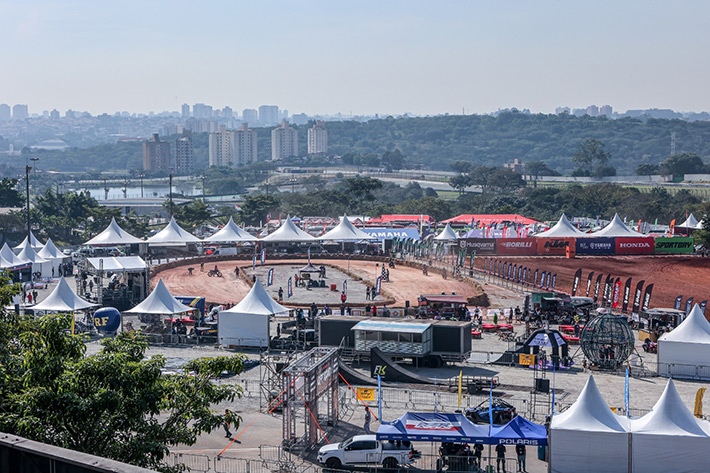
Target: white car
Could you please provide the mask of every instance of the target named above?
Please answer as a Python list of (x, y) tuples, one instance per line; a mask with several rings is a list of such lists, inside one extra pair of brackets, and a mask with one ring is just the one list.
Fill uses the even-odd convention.
[(415, 452), (410, 442), (404, 441), (379, 441), (373, 433), (372, 435), (357, 435), (343, 442), (326, 445), (319, 449), (317, 460), (321, 464), (329, 468), (336, 469), (343, 465), (374, 464), (381, 465), (386, 468), (393, 469), (401, 465), (412, 463), (415, 457)]

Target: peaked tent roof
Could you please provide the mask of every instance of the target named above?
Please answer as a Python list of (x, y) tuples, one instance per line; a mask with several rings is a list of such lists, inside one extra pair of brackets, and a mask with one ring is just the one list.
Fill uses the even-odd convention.
[(603, 398), (596, 385), (593, 376), (590, 376), (582, 391), (575, 401), (566, 411), (553, 415), (550, 428), (555, 429), (596, 432), (611, 432), (624, 433), (628, 431), (622, 424), (625, 419), (613, 413)]
[(342, 219), (338, 225), (317, 239), (320, 240), (352, 241), (376, 239), (373, 235), (367, 233), (355, 227), (350, 221), (346, 215)]
[(557, 223), (546, 231), (536, 234), (535, 237), (578, 237), (586, 235), (573, 226), (564, 213), (563, 213)]
[(449, 442), (484, 443), (488, 442), (489, 426), (479, 425), (473, 423), (462, 414), (456, 413), (413, 413), (409, 412), (389, 423), (385, 422), (380, 425), (376, 433), (376, 439), (381, 440), (439, 441)]
[(708, 435), (699, 424), (697, 420), (684, 404), (679, 395), (675, 387), (673, 380), (669, 379), (663, 393), (654, 406), (651, 411), (642, 417), (631, 421), (631, 428), (633, 433), (645, 433), (659, 435), (690, 436), (698, 436), (707, 437)]
[(37, 254), (41, 257), (48, 260), (53, 259), (63, 259), (69, 257), (62, 253), (54, 244), (50, 237), (45, 245)]
[(277, 302), (268, 294), (259, 280), (257, 279), (246, 297), (235, 306), (220, 313), (220, 318), (225, 314), (249, 314), (272, 315), (289, 312), (289, 309), (281, 305)]
[(615, 214), (611, 222), (605, 227), (599, 231), (588, 234), (584, 234), (584, 236), (593, 237), (643, 237), (648, 236), (637, 232), (626, 226), (617, 214)]
[(163, 229), (153, 236), (147, 239), (146, 242), (153, 245), (183, 245), (189, 243), (202, 241), (200, 239), (185, 230), (178, 225), (173, 216), (170, 221)]
[(315, 241), (314, 237), (297, 227), (293, 222), (290, 216), (289, 216), (280, 227), (270, 234), (264, 237), (261, 241), (272, 242), (304, 242)]
[(17, 260), (23, 263), (27, 262), (36, 263), (46, 263), (50, 260), (45, 259), (38, 255), (36, 251), (31, 246), (27, 245), (17, 254)]
[(41, 302), (31, 307), (35, 311), (60, 312), (70, 312), (98, 306), (99, 305), (90, 303), (80, 298), (69, 286), (64, 278), (60, 278), (58, 284), (49, 296)]
[(307, 265), (303, 267), (298, 270), (300, 272), (320, 272), (320, 269), (318, 268), (309, 261)]
[(126, 232), (116, 223), (115, 218), (112, 218), (111, 222), (106, 229), (83, 244), (86, 245), (93, 246), (104, 245), (118, 245), (143, 243), (144, 241)]
[(204, 239), (205, 242), (248, 242), (257, 241), (257, 238), (237, 226), (232, 217), (230, 217), (229, 222), (221, 229), (213, 235)]
[[(44, 245), (35, 237), (32, 231), (31, 230), (29, 235), (31, 243), (31, 244), (34, 249), (37, 250), (41, 249)], [(28, 237), (25, 237), (25, 238), (20, 244), (13, 248), (16, 250), (20, 250), (24, 249), (24, 247), (28, 245)]]
[(677, 227), (684, 228), (694, 228), (692, 229), (698, 228), (699, 221), (695, 218), (693, 214), (691, 213), (683, 223), (679, 225), (677, 225)]
[(710, 344), (710, 322), (708, 322), (698, 304), (695, 304), (689, 315), (674, 329), (670, 332), (663, 334), (658, 341), (671, 342), (678, 342), (699, 343)]
[(451, 223), (447, 223), (443, 231), (433, 238), (436, 240), (441, 241), (458, 241), (458, 236), (453, 230), (450, 224)]
[(17, 255), (11, 250), (9, 246), (5, 243), (0, 250), (0, 256), (11, 266), (21, 264), (24, 262), (19, 259)]
[(545, 426), (534, 423), (519, 415), (504, 425), (494, 425), (490, 430), (491, 443), (495, 445), (500, 443), (509, 444), (515, 444), (520, 443), (526, 445), (547, 445), (547, 430)]
[(183, 304), (176, 299), (169, 291), (160, 278), (156, 286), (148, 297), (132, 309), (125, 311), (127, 313), (170, 315), (193, 311), (193, 308)]

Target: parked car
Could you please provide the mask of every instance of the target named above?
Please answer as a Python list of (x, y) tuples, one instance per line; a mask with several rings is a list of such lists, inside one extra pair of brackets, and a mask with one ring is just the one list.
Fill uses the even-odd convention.
[(343, 442), (327, 445), (320, 448), (317, 458), (319, 463), (329, 468), (336, 469), (344, 465), (371, 464), (377, 464), (389, 469), (393, 469), (413, 462), (415, 458), (421, 452), (416, 452), (409, 441), (379, 441), (374, 434), (371, 435), (357, 435)]

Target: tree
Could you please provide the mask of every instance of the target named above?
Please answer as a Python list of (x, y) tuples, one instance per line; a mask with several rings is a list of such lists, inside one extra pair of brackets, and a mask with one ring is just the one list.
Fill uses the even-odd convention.
[(382, 187), (382, 182), (378, 180), (367, 177), (356, 176), (356, 177), (345, 179), (345, 187), (346, 193), (350, 194), (357, 202), (365, 201), (369, 201), (374, 199), (372, 192)]
[(545, 162), (533, 160), (526, 163), (524, 167), (525, 171), (528, 175), (532, 176), (533, 180), (537, 180), (541, 176), (555, 176), (560, 174), (548, 166)]
[(23, 200), (23, 196), (20, 192), (16, 190), (18, 179), (3, 178), (0, 182), (0, 207), (22, 207), (24, 203)]
[(641, 176), (642, 175), (654, 175), (659, 174), (659, 165), (651, 164), (645, 163), (647, 164), (642, 164), (636, 167), (636, 174)]
[(397, 212), (405, 214), (419, 214), (428, 215), (438, 221), (443, 220), (451, 216), (452, 213), (451, 208), (448, 202), (434, 197), (424, 197), (417, 200), (407, 200), (398, 205), (396, 209)]
[(258, 225), (266, 221), (267, 214), (277, 210), (279, 205), (279, 200), (275, 196), (264, 194), (248, 195), (241, 207), (241, 220), (248, 225)]
[(386, 168), (390, 170), (399, 170), (404, 166), (405, 162), (405, 157), (399, 149), (396, 148), (392, 151), (386, 151), (382, 156), (382, 165)]
[(612, 154), (604, 150), (605, 146), (601, 141), (593, 138), (589, 138), (580, 143), (577, 151), (573, 157), (573, 161), (578, 165), (573, 175), (584, 176), (592, 176), (594, 171), (598, 166), (606, 165)]
[(458, 191), (459, 195), (463, 195), (466, 188), (471, 185), (471, 177), (467, 174), (460, 174), (455, 176), (450, 177), (448, 182), (450, 186)]
[(599, 177), (615, 176), (617, 172), (615, 167), (608, 164), (602, 164), (597, 166), (594, 170), (592, 174), (595, 177), (601, 178)]
[(490, 186), (496, 189), (500, 192), (512, 191), (525, 186), (526, 184), (521, 175), (510, 169), (504, 168), (498, 168), (490, 177), (489, 182)]
[(471, 181), (471, 185), (476, 185), (480, 187), (483, 194), (490, 188), (491, 184), (490, 185), (491, 178), (499, 169), (495, 167), (483, 166), (473, 166), (470, 171), (469, 174)]
[[(173, 205), (173, 216), (179, 224), (193, 229), (207, 222), (211, 216), (209, 209), (202, 199), (195, 199), (185, 205)], [(169, 206), (170, 202), (166, 201), (163, 205), (166, 210)]]
[(461, 174), (465, 174), (469, 172), (470, 172), (472, 165), (471, 163), (466, 161), (458, 160), (459, 161), (455, 161), (448, 166), (455, 171), (460, 173)]
[(681, 176), (685, 174), (700, 174), (706, 172), (706, 167), (702, 159), (697, 154), (691, 153), (679, 153), (669, 157), (660, 164), (660, 172), (665, 175)]
[(701, 229), (695, 231), (693, 234), (695, 244), (702, 245), (705, 250), (710, 250), (710, 215), (705, 215), (701, 221), (702, 225)]

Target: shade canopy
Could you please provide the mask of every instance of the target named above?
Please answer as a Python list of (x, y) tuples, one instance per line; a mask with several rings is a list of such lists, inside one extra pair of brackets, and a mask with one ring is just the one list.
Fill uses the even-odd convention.
[(644, 237), (645, 235), (632, 230), (623, 223), (618, 214), (615, 214), (611, 222), (601, 230), (590, 234), (584, 234), (584, 236), (593, 237)]
[(39, 256), (32, 246), (27, 245), (17, 254), (17, 259), (21, 263), (31, 263), (36, 264), (47, 263), (50, 261)]
[(613, 413), (600, 393), (593, 376), (590, 376), (576, 401), (565, 411), (554, 415), (551, 422), (551, 428), (567, 430), (575, 430), (589, 432), (607, 432), (626, 433), (627, 429), (624, 418)]
[(270, 242), (311, 242), (315, 240), (315, 238), (306, 232), (297, 227), (289, 216), (279, 228), (272, 233), (264, 237), (261, 241)]
[(92, 268), (97, 270), (101, 270), (109, 272), (137, 272), (145, 270), (149, 267), (147, 264), (140, 256), (122, 256), (120, 257), (97, 257), (87, 258), (88, 265)]
[(184, 245), (190, 243), (195, 243), (201, 241), (200, 239), (185, 230), (178, 225), (173, 216), (169, 223), (159, 232), (145, 241), (151, 245), (158, 246), (171, 246)]
[[(21, 250), (25, 248), (25, 247), (29, 245), (37, 251), (41, 249), (44, 245), (35, 237), (32, 231), (30, 231), (29, 236), (29, 241), (27, 236), (19, 245), (13, 248), (16, 250)], [(31, 242), (31, 245), (27, 242)]]
[(316, 273), (320, 273), (320, 269), (315, 266), (311, 263), (310, 262), (305, 266), (303, 267), (298, 270), (299, 272)]
[(407, 413), (391, 423), (384, 422), (380, 425), (376, 433), (376, 439), (381, 440), (398, 440), (467, 443), (488, 443), (489, 427), (472, 423), (463, 414), (453, 413)]
[(686, 219), (684, 222), (679, 225), (675, 226), (681, 228), (686, 228), (697, 229), (699, 224), (699, 221), (695, 218), (693, 214), (691, 213)]
[(241, 228), (234, 222), (231, 216), (228, 223), (221, 229), (213, 235), (204, 239), (203, 242), (220, 243), (231, 243), (250, 242), (257, 241), (258, 239)]
[(266, 291), (260, 281), (257, 278), (250, 291), (245, 298), (233, 307), (220, 313), (220, 321), (224, 314), (248, 314), (271, 315), (288, 315), (289, 309), (276, 302)]
[(2, 260), (0, 264), (2, 268), (7, 268), (20, 265), (24, 263), (26, 264), (30, 262), (26, 261), (22, 261), (12, 250), (9, 246), (5, 243), (0, 250), (0, 257)]
[(443, 231), (437, 235), (434, 239), (440, 241), (458, 241), (458, 236), (452, 228), (450, 223), (447, 223)]
[(557, 330), (545, 329), (538, 329), (529, 336), (524, 345), (528, 346), (547, 347), (552, 348), (561, 347), (567, 344), (567, 343)]
[(707, 361), (710, 357), (710, 323), (706, 319), (700, 306), (696, 304), (688, 315), (673, 331), (663, 334), (658, 341), (658, 371), (659, 375), (679, 378), (710, 379), (710, 374), (703, 367), (707, 365)]
[(535, 237), (578, 237), (586, 235), (573, 226), (564, 213), (563, 213), (557, 223), (546, 231), (536, 234)]
[(341, 241), (355, 241), (375, 239), (377, 238), (355, 227), (345, 215), (338, 225), (323, 235), (317, 238), (320, 240)]
[(545, 426), (534, 423), (520, 416), (517, 416), (504, 425), (494, 425), (490, 430), (490, 443), (495, 445), (500, 444), (545, 445), (547, 445), (547, 431)]
[(34, 311), (57, 312), (71, 312), (98, 306), (82, 299), (71, 289), (64, 278), (60, 278), (58, 284), (49, 296), (41, 302), (31, 307)]
[(37, 253), (40, 257), (48, 260), (57, 259), (61, 259), (68, 258), (68, 255), (63, 254), (54, 244), (50, 237), (47, 242), (43, 248)]
[(176, 299), (169, 291), (161, 279), (160, 279), (150, 295), (142, 302), (133, 308), (125, 312), (127, 313), (165, 315), (170, 315), (189, 312), (195, 309), (183, 304)]
[(144, 241), (130, 234), (122, 229), (117, 223), (113, 217), (111, 222), (107, 228), (103, 231), (88, 241), (84, 243), (84, 245), (91, 246), (114, 245), (122, 245), (143, 243)]

